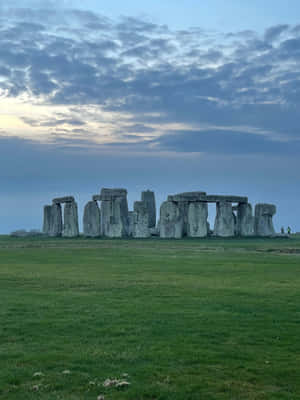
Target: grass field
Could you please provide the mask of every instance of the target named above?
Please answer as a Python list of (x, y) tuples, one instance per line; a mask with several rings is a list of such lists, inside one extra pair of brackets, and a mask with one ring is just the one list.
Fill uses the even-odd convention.
[[(0, 398), (11, 400), (41, 399), (46, 400), (96, 400), (101, 393), (108, 400), (139, 400), (300, 399), (300, 238), (282, 239), (264, 239), (146, 240), (104, 240), (27, 238), (23, 239), (0, 236)], [(107, 377), (125, 380), (131, 384), (124, 387), (102, 386)]]

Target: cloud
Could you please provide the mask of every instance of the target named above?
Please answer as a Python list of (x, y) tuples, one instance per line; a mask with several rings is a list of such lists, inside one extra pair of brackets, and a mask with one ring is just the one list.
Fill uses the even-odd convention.
[(268, 42), (272, 42), (280, 37), (281, 34), (289, 29), (289, 25), (285, 24), (280, 24), (282, 25), (278, 25), (268, 28), (265, 32), (265, 40)]
[(172, 132), (159, 138), (154, 140), (154, 143), (160, 148), (177, 152), (201, 152), (211, 154), (229, 154), (233, 155), (262, 154), (264, 155), (273, 154), (282, 154), (296, 156), (300, 151), (300, 141), (285, 142), (272, 140), (266, 135), (250, 133), (244, 131), (220, 130), (194, 131), (180, 131)]
[[(22, 2), (23, 8), (2, 8), (2, 28), (0, 38), (0, 89), (2, 94), (11, 98), (26, 96), (31, 101), (50, 106), (63, 106), (68, 109), (63, 116), (43, 116), (38, 120), (24, 115), (23, 121), (35, 128), (59, 128), (70, 125), (64, 135), (75, 134), (71, 127), (93, 124), (92, 133), (98, 129), (92, 116), (73, 116), (72, 107), (78, 114), (83, 107), (96, 106), (106, 115), (117, 115), (121, 119), (129, 118), (132, 124), (117, 123), (106, 125), (110, 132), (110, 142), (135, 140), (134, 135), (149, 138), (149, 133), (162, 136), (154, 145), (180, 152), (180, 144), (189, 151), (193, 146), (211, 152), (218, 148), (221, 153), (241, 151), (279, 153), (279, 142), (294, 143), (299, 139), (299, 114), (297, 109), (300, 99), (300, 75), (296, 62), (299, 58), (300, 40), (299, 31), (294, 27), (279, 25), (268, 28), (263, 36), (253, 31), (233, 32), (227, 34), (206, 32), (198, 28), (176, 31), (143, 19), (123, 16), (116, 21), (89, 11), (53, 8), (53, 2), (48, 2), (45, 9), (37, 4), (35, 8), (26, 7), (30, 3)], [(188, 128), (180, 133), (164, 127), (170, 123), (185, 124)], [(248, 134), (252, 130), (269, 132), (268, 138)], [(81, 131), (83, 142), (90, 129), (86, 128)], [(282, 146), (287, 152), (292, 151), (287, 144)], [(244, 141), (246, 145), (238, 147), (238, 141)], [(209, 128), (204, 135), (202, 126)], [(199, 135), (189, 132), (198, 130)]]

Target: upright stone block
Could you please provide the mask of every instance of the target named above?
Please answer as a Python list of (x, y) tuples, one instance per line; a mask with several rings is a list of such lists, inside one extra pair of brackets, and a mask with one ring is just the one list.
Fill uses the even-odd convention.
[(170, 201), (166, 201), (161, 204), (160, 210), (160, 237), (165, 238), (182, 238), (184, 230), (184, 219), (180, 208), (177, 203)]
[(232, 204), (228, 202), (217, 202), (216, 205), (216, 217), (214, 227), (214, 235), (222, 237), (229, 237), (234, 236), (235, 230), (235, 220), (232, 209)]
[(254, 218), (252, 210), (252, 207), (250, 203), (240, 203), (237, 207), (237, 235), (242, 236), (253, 236), (254, 234)]
[(255, 235), (260, 236), (272, 236), (275, 234), (275, 230), (273, 225), (273, 221), (272, 219), (276, 212), (276, 206), (272, 204), (256, 204), (255, 209)]
[(62, 212), (61, 205), (59, 204), (54, 203), (51, 207), (51, 220), (50, 225), (49, 236), (54, 237), (58, 237), (62, 235)]
[(84, 210), (83, 221), (83, 230), (84, 236), (89, 237), (97, 237), (101, 236), (101, 215), (100, 210), (96, 201), (89, 201), (85, 206)]
[(43, 232), (45, 235), (49, 235), (51, 230), (52, 216), (52, 206), (50, 205), (46, 205), (45, 207), (44, 205), (43, 220)]
[(128, 211), (128, 236), (132, 237), (133, 235), (134, 223), (135, 215), (134, 211)]
[(66, 237), (77, 237), (79, 234), (78, 219), (78, 215), (77, 204), (74, 200), (74, 202), (69, 202), (65, 203), (64, 208), (64, 215), (63, 232), (63, 236)]
[(156, 225), (156, 211), (155, 194), (153, 191), (147, 190), (148, 191), (143, 191), (141, 195), (141, 201), (145, 203), (147, 207), (149, 216), (149, 228), (154, 228)]
[(146, 202), (140, 201), (136, 201), (134, 204), (134, 208), (133, 233), (133, 237), (138, 238), (146, 238), (150, 237), (149, 219), (150, 219), (148, 206)]
[(206, 237), (208, 233), (208, 226), (207, 222), (208, 214), (208, 207), (207, 203), (203, 202), (194, 202), (189, 204), (188, 209), (187, 237)]
[(102, 201), (101, 204), (102, 230), (103, 235), (107, 237), (116, 238), (124, 237), (128, 236), (129, 229), (128, 212), (127, 193), (126, 189), (102, 189), (101, 194)]

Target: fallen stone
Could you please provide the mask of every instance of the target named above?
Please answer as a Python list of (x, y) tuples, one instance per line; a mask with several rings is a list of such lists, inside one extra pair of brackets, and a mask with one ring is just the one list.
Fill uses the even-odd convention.
[(89, 201), (85, 206), (84, 210), (83, 221), (83, 230), (84, 236), (89, 237), (97, 237), (101, 236), (101, 215), (99, 207), (96, 201)]
[(62, 233), (63, 237), (75, 237), (79, 236), (78, 217), (77, 204), (74, 200), (74, 202), (69, 202), (65, 203), (64, 208), (64, 216), (63, 231)]
[(156, 211), (155, 194), (153, 191), (147, 190), (148, 191), (143, 191), (141, 195), (141, 201), (145, 203), (147, 207), (149, 216), (149, 228), (152, 228), (156, 226)]
[(74, 202), (75, 200), (73, 196), (63, 196), (65, 197), (55, 198), (52, 200), (53, 204), (58, 204), (65, 203)]
[(255, 209), (255, 235), (264, 237), (271, 236), (275, 235), (275, 231), (272, 218), (276, 213), (276, 206), (272, 204), (268, 204), (260, 203), (261, 204), (256, 204)]
[(21, 229), (14, 231), (10, 233), (10, 236), (17, 237), (25, 237), (29, 236), (29, 234), (26, 230), (22, 229)]
[(184, 219), (180, 207), (174, 202), (166, 201), (161, 204), (160, 210), (160, 238), (182, 238), (184, 230)]
[(146, 203), (142, 201), (137, 201), (134, 203), (133, 224), (133, 237), (136, 238), (146, 238), (150, 237), (149, 224), (149, 211), (148, 207)]
[(237, 235), (242, 236), (253, 236), (254, 234), (254, 218), (252, 210), (252, 207), (250, 203), (240, 203), (237, 207)]
[(208, 207), (207, 203), (203, 202), (193, 202), (189, 204), (188, 209), (187, 237), (206, 237), (208, 233), (208, 225), (207, 221), (208, 215)]
[(214, 227), (214, 235), (222, 237), (229, 237), (234, 236), (235, 230), (235, 222), (234, 215), (232, 209), (232, 204), (228, 202), (223, 201), (221, 202), (217, 202), (216, 205), (216, 215)]

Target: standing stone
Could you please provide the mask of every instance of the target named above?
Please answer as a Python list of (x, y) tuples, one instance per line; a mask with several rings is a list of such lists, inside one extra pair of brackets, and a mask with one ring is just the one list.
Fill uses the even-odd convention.
[(203, 202), (194, 202), (189, 204), (188, 209), (187, 237), (206, 237), (208, 233), (208, 226), (207, 222), (208, 214), (208, 207), (207, 203)]
[(128, 236), (132, 237), (133, 236), (134, 218), (135, 218), (134, 213), (135, 215), (134, 211), (128, 211)]
[(59, 204), (54, 203), (51, 207), (51, 220), (50, 225), (49, 236), (54, 237), (58, 237), (62, 235), (62, 212), (61, 205)]
[(170, 201), (166, 201), (161, 204), (160, 210), (160, 238), (183, 238), (184, 219), (180, 208), (177, 203)]
[(84, 210), (83, 221), (83, 230), (84, 236), (89, 237), (97, 237), (101, 236), (101, 215), (100, 210), (96, 201), (89, 201), (85, 206)]
[(104, 236), (113, 238), (117, 238), (124, 237), (128, 236), (129, 229), (128, 212), (127, 193), (126, 189), (101, 189), (101, 200), (102, 198), (101, 206), (102, 228), (102, 232)]
[(52, 206), (50, 205), (46, 205), (45, 207), (44, 205), (43, 222), (43, 232), (44, 234), (49, 235), (49, 234), (51, 230), (52, 212)]
[(133, 237), (138, 238), (146, 238), (150, 237), (149, 222), (150, 217), (149, 216), (149, 210), (148, 206), (146, 202), (140, 201), (136, 201), (134, 204), (134, 210), (133, 231)]
[(254, 234), (254, 219), (252, 211), (252, 207), (250, 203), (239, 203), (239, 204), (237, 208), (237, 235), (242, 236), (253, 236)]
[(228, 202), (217, 202), (216, 205), (216, 215), (214, 227), (214, 233), (216, 236), (225, 237), (229, 237), (234, 236), (235, 226), (235, 222), (233, 213), (232, 208), (232, 204)]
[(237, 216), (235, 212), (233, 210), (232, 214), (234, 222), (234, 236), (238, 235), (237, 234), (237, 228), (238, 230), (237, 221)]
[(255, 235), (260, 236), (271, 236), (275, 234), (275, 232), (272, 219), (274, 217), (272, 216), (276, 214), (276, 206), (272, 204), (256, 204), (255, 209)]
[(147, 190), (148, 191), (143, 191), (141, 195), (141, 201), (145, 203), (148, 210), (149, 218), (149, 228), (154, 228), (156, 225), (156, 211), (155, 194), (153, 191)]
[(69, 202), (65, 203), (64, 208), (64, 216), (63, 231), (62, 235), (65, 237), (76, 237), (79, 235), (78, 218), (77, 204), (74, 200), (73, 202)]

